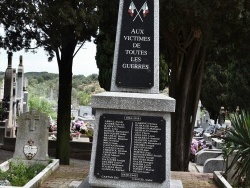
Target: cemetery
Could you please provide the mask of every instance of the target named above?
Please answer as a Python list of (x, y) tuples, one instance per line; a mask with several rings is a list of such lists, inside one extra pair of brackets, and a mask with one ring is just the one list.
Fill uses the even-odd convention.
[[(191, 156), (190, 161), (194, 162), (196, 168), (198, 172), (203, 173), (213, 173), (213, 177), (217, 184), (221, 187), (231, 187), (238, 181), (238, 185), (242, 184), (243, 188), (246, 182), (244, 175), (240, 180), (237, 180), (237, 176), (236, 170), (239, 174), (240, 161), (244, 161), (243, 156), (235, 158), (241, 151), (234, 149), (236, 145), (237, 137), (240, 136), (241, 132), (248, 130), (243, 128), (242, 120), (246, 122), (248, 117), (244, 113), (240, 115), (236, 115), (230, 119), (234, 121), (232, 122), (229, 120), (225, 120), (224, 107), (221, 107), (223, 113), (221, 113), (217, 124), (207, 116), (201, 116), (201, 125), (199, 124), (194, 130), (194, 135), (193, 140), (191, 146)], [(237, 130), (239, 135), (233, 136), (230, 134)], [(226, 140), (232, 138), (234, 139), (229, 141)], [(250, 125), (245, 124), (246, 128)], [(234, 173), (236, 173), (236, 177), (235, 178)], [(230, 171), (227, 171), (229, 167)], [(245, 120), (241, 118), (246, 118)], [(227, 174), (225, 178), (225, 173)]]
[[(249, 123), (250, 115), (247, 111), (229, 108), (223, 103), (219, 105), (217, 117), (212, 117), (211, 109), (207, 110), (200, 97), (201, 81), (195, 78), (202, 76), (204, 65), (198, 64), (196, 71), (187, 68), (185, 74), (181, 70), (182, 62), (177, 65), (172, 62), (166, 74), (169, 79), (171, 74), (181, 76), (175, 80), (171, 78), (177, 89), (168, 93), (162, 92), (160, 88), (160, 76), (162, 69), (160, 57), (160, 39), (167, 37), (160, 35), (160, 1), (120, 0), (118, 14), (115, 39), (110, 89), (92, 94), (89, 105), (73, 108), (72, 102), (66, 95), (72, 95), (72, 70), (67, 67), (60, 67), (59, 81), (63, 83), (58, 83), (59, 91), (63, 89), (66, 97), (62, 99), (58, 96), (58, 103), (55, 109), (57, 113), (57, 121), (38, 110), (29, 108), (29, 103), (28, 80), (25, 76), (23, 59), (20, 55), (18, 69), (12, 67), (12, 52), (8, 52), (8, 62), (0, 92), (0, 152), (9, 151), (11, 156), (3, 157), (7, 160), (0, 164), (0, 188), (24, 187), (29, 188), (45, 188), (54, 183), (54, 187), (85, 188), (100, 188), (105, 187), (112, 188), (157, 188), (224, 187), (228, 188), (235, 187), (247, 188), (249, 184), (249, 155), (250, 127)], [(195, 63), (204, 59), (194, 60), (198, 55), (205, 59), (205, 55), (200, 52), (192, 56), (188, 53), (203, 46), (198, 42), (203, 32), (198, 28), (192, 27), (192, 33), (187, 43), (181, 41), (185, 34), (182, 30), (178, 31), (178, 45), (172, 45), (181, 50), (173, 56), (178, 56), (182, 51), (185, 55), (177, 58)], [(190, 153), (181, 162), (183, 172), (179, 172), (178, 164), (173, 168), (174, 157), (185, 156), (185, 148)], [(178, 88), (180, 82), (196, 86), (188, 88), (184, 87)], [(173, 135), (174, 126), (180, 126), (178, 134)], [(71, 48), (67, 48), (57, 52), (57, 56)], [(178, 139), (173, 142), (175, 136), (184, 142), (178, 144)], [(50, 87), (51, 99), (55, 95)], [(67, 106), (67, 101), (71, 101), (71, 109)], [(192, 44), (194, 48), (184, 49)], [(91, 39), (93, 34), (83, 41)], [(188, 79), (181, 78), (189, 74)], [(177, 32), (173, 29), (169, 34)], [(70, 54), (69, 59), (76, 54)], [(197, 83), (192, 83), (193, 77)], [(191, 147), (183, 148), (186, 144)], [(61, 76), (63, 69), (65, 74)], [(24, 177), (25, 173), (29, 178)], [(189, 110), (193, 112), (183, 112)]]

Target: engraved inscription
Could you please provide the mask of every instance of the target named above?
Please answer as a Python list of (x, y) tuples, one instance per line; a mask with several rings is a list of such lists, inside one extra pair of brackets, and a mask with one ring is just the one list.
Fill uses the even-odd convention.
[(94, 174), (99, 178), (112, 179), (118, 179), (139, 181), (162, 182), (165, 180), (165, 121), (162, 117), (144, 116), (131, 116), (111, 114), (104, 114), (100, 119), (97, 149), (95, 166), (95, 170)]
[(34, 142), (31, 138), (28, 142), (28, 145), (25, 145), (23, 149), (23, 151), (27, 159), (30, 160), (35, 156), (38, 150), (38, 147), (34, 145), (33, 146)]
[(118, 87), (141, 88), (150, 88), (154, 86), (154, 1), (136, 0), (137, 1), (125, 0), (123, 9), (121, 27), (119, 43), (117, 63), (117, 67), (116, 84)]

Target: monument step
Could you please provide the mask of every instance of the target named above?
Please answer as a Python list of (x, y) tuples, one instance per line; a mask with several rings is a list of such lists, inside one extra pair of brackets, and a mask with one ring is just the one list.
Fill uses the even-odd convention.
[[(99, 188), (97, 187), (90, 186), (90, 184), (88, 182), (88, 178), (86, 178), (83, 182), (77, 181), (72, 181), (69, 186), (69, 188)], [(170, 188), (183, 188), (182, 182), (179, 180), (170, 180)]]
[(72, 181), (69, 186), (69, 188), (78, 188), (82, 182), (80, 181)]
[(198, 172), (203, 173), (203, 166), (201, 165), (195, 165), (196, 168)]

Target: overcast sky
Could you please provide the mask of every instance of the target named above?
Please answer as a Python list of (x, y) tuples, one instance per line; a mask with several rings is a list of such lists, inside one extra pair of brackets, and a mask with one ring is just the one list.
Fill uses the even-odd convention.
[[(55, 57), (52, 62), (48, 62), (48, 58), (45, 51), (43, 49), (39, 49), (37, 53), (34, 54), (30, 52), (25, 53), (27, 52), (22, 51), (13, 53), (12, 62), (12, 68), (18, 68), (20, 54), (21, 55), (23, 56), (23, 60), (24, 72), (40, 72), (45, 71), (51, 73), (58, 73), (58, 67), (57, 62)], [(96, 45), (92, 42), (86, 42), (82, 48), (76, 55), (73, 62), (73, 75), (83, 75), (87, 76), (93, 74), (93, 73), (98, 74), (98, 69), (96, 65), (95, 59), (96, 51)], [(4, 72), (6, 69), (8, 65), (8, 59), (6, 51), (2, 50), (0, 50), (0, 71)]]

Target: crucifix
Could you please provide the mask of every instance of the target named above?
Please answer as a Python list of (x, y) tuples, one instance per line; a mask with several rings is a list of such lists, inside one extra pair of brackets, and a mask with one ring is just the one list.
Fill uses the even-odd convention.
[(36, 121), (40, 119), (40, 116), (35, 114), (33, 117), (28, 114), (26, 116), (26, 120), (29, 120), (29, 124), (28, 122), (30, 131), (34, 131), (34, 127), (36, 123)]

